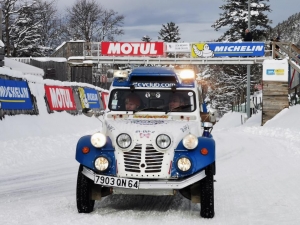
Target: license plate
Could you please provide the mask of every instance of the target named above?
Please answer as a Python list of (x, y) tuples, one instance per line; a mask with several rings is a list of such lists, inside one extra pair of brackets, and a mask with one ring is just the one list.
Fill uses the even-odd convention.
[(95, 174), (94, 179), (94, 183), (106, 186), (111, 186), (125, 188), (134, 189), (138, 189), (139, 187), (139, 180), (122, 178), (113, 177), (109, 176), (99, 175)]

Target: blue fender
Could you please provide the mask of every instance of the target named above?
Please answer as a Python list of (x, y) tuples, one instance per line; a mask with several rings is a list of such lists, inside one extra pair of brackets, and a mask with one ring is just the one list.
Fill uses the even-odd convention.
[[(195, 149), (191, 150), (187, 150), (183, 145), (182, 141), (180, 142), (175, 150), (174, 158), (173, 160), (171, 174), (172, 177), (185, 177), (193, 174), (198, 172), (202, 170), (207, 166), (215, 162), (215, 140), (209, 137), (198, 137), (198, 145)], [(177, 164), (178, 160), (183, 157), (184, 157), (188, 158), (191, 162), (191, 168), (187, 171), (183, 172), (178, 169)], [(201, 149), (202, 149), (205, 148), (208, 150), (208, 154), (206, 155), (201, 154)]]
[[(105, 175), (116, 175), (116, 163), (114, 153), (114, 148), (113, 148), (111, 139), (107, 136), (107, 141), (105, 145), (101, 148), (96, 148), (92, 145), (90, 140), (91, 136), (92, 135), (87, 135), (80, 138), (77, 143), (76, 150), (76, 155), (75, 157), (78, 162), (84, 166), (98, 172), (99, 173)], [(101, 156), (103, 156), (107, 158), (110, 164), (107, 170), (102, 172), (97, 171), (97, 170), (94, 165), (95, 159)], [(88, 147), (89, 149), (89, 153), (85, 154), (81, 151), (84, 147)]]

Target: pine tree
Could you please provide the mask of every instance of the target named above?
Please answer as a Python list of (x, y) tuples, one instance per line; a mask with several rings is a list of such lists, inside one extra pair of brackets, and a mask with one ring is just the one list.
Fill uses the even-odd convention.
[(158, 39), (160, 39), (164, 41), (165, 42), (176, 42), (180, 40), (181, 38), (180, 39), (179, 27), (174, 24), (176, 23), (171, 22), (169, 23), (167, 23), (167, 25), (162, 24), (163, 28), (159, 31), (159, 35)]
[(17, 17), (15, 21), (11, 27), (10, 38), (13, 45), (13, 49), (12, 56), (17, 57), (41, 56), (45, 55), (43, 54), (44, 49), (41, 45), (41, 35), (42, 21), (38, 14), (39, 7), (38, 9), (35, 4), (33, 5), (27, 5), (25, 2), (25, 5), (21, 7), (18, 12)]
[(143, 36), (141, 40), (144, 42), (151, 42), (152, 39), (147, 35), (146, 35), (144, 36)]

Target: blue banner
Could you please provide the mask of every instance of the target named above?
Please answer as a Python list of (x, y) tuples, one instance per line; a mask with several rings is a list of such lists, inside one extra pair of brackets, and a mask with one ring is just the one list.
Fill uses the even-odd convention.
[(89, 108), (100, 108), (100, 105), (98, 97), (98, 92), (96, 90), (92, 89), (84, 88), (84, 90), (87, 100), (89, 104)]
[(192, 51), (191, 53), (192, 57), (197, 58), (202, 58), (223, 57), (241, 57), (246, 56), (255, 57), (264, 56), (265, 54), (265, 43), (263, 42), (253, 42), (223, 43), (216, 42), (212, 43), (196, 43), (192, 44)]
[(8, 80), (0, 79), (0, 108), (8, 110), (12, 110), (16, 109), (21, 110), (21, 109), (28, 110), (32, 110), (33, 106), (28, 85), (26, 81), (22, 81)]

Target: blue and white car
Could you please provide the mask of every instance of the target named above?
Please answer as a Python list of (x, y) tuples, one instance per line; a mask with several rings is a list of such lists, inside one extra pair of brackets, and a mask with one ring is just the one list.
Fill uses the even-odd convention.
[[(76, 152), (76, 160), (80, 163), (77, 182), (77, 207), (79, 213), (89, 213), (93, 211), (95, 200), (99, 200), (103, 197), (111, 194), (142, 195), (175, 195), (177, 191), (194, 203), (201, 203), (200, 215), (205, 218), (214, 218), (214, 176), (216, 172), (215, 161), (215, 142), (211, 134), (212, 123), (201, 123), (200, 111), (201, 97), (195, 79), (195, 73), (191, 70), (183, 70), (179, 73), (172, 68), (162, 67), (137, 67), (129, 74), (125, 71), (115, 71), (113, 83), (110, 88), (108, 107), (98, 118), (103, 121), (102, 131), (94, 134), (81, 137), (77, 143)], [(142, 102), (137, 109), (129, 110), (125, 108), (125, 98), (130, 94), (136, 94)], [(170, 99), (176, 95), (180, 95), (184, 103), (175, 108), (170, 108)], [(94, 112), (89, 109), (83, 109), (85, 114), (91, 116)]]

